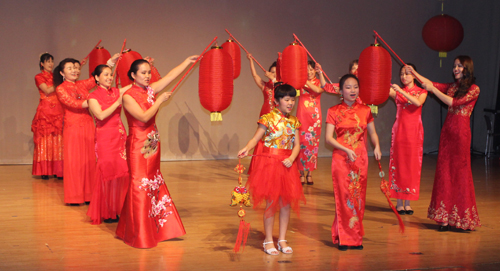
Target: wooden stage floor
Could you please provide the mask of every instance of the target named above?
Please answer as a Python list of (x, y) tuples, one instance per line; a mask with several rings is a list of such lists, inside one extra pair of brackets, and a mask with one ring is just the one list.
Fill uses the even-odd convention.
[[(497, 225), (500, 221), (500, 160), (496, 158), (473, 157), (472, 167), (475, 183), (478, 211), (483, 226), (472, 232), (463, 231), (437, 232), (437, 225), (425, 217), (430, 199), (437, 156), (424, 155), (420, 200), (411, 204), (416, 214), (403, 216), (406, 227), (405, 234), (399, 233), (396, 219), (379, 189), (378, 169), (372, 156), (370, 162), (365, 222), (364, 250), (340, 252), (332, 243), (331, 235), (334, 207), (329, 158), (319, 158), (318, 170), (314, 172), (314, 185), (303, 187), (308, 204), (302, 208), (300, 218), (292, 214), (287, 238), (294, 251), (292, 255), (269, 256), (262, 251), (263, 233), (262, 215), (260, 211), (247, 208), (246, 222), (251, 222), (251, 230), (245, 250), (237, 254), (232, 252), (238, 228), (237, 207), (229, 207), (231, 190), (237, 185), (237, 174), (233, 170), (238, 160), (163, 162), (161, 168), (170, 191), (188, 234), (177, 239), (162, 242), (154, 249), (134, 249), (115, 237), (116, 224), (91, 225), (86, 215), (88, 206), (64, 206), (63, 201), (63, 181), (55, 179), (44, 180), (31, 176), (31, 165), (0, 166), (0, 270), (409, 270), (500, 270), (500, 232)], [(279, 224), (275, 223), (275, 242)], [(383, 163), (387, 168), (388, 158), (384, 157)], [(250, 159), (244, 159), (246, 167)]]

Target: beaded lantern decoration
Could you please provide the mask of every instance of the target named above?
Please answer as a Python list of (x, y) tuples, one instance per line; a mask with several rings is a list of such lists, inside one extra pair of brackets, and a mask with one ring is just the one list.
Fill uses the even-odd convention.
[(244, 217), (246, 213), (242, 206), (251, 207), (250, 198), (249, 194), (246, 188), (242, 184), (242, 174), (246, 168), (241, 164), (241, 158), (238, 165), (233, 169), (239, 174), (238, 181), (238, 186), (233, 189), (232, 195), (231, 202), (230, 206), (235, 206), (239, 205), (240, 208), (237, 214), (240, 219), (239, 229), (236, 242), (234, 249), (235, 253), (239, 251), (241, 245), (244, 249), (249, 232), (250, 228), (250, 223), (245, 222)]

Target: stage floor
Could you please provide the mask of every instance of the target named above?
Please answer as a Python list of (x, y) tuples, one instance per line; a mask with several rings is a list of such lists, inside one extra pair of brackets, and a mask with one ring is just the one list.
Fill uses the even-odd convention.
[[(482, 226), (475, 231), (464, 231), (438, 232), (436, 223), (426, 218), (428, 204), (430, 200), (437, 156), (425, 155), (423, 161), (420, 201), (411, 203), (416, 214), (402, 216), (406, 227), (405, 234), (399, 233), (396, 218), (379, 188), (378, 168), (372, 156), (370, 161), (366, 208), (364, 222), (365, 234), (362, 251), (339, 251), (331, 239), (331, 227), (334, 217), (334, 203), (330, 164), (331, 158), (319, 158), (318, 170), (314, 171), (314, 185), (303, 187), (307, 203), (302, 209), (300, 218), (292, 213), (287, 238), (294, 251), (292, 255), (269, 256), (262, 251), (263, 233), (262, 212), (247, 207), (246, 221), (252, 224), (245, 251), (236, 254), (232, 251), (236, 238), (239, 222), (236, 212), (239, 207), (230, 207), (230, 193), (237, 184), (238, 175), (233, 170), (239, 160), (163, 162), (160, 167), (188, 234), (177, 239), (159, 243), (155, 249), (135, 249), (115, 238), (116, 223), (112, 224), (91, 225), (86, 214), (88, 206), (65, 206), (63, 202), (63, 181), (53, 178), (46, 180), (31, 176), (31, 165), (0, 166), (0, 230), (0, 270), (406, 270), (500, 270), (500, 232), (495, 224), (500, 222), (500, 160), (496, 158), (473, 157), (472, 164), (478, 211)], [(383, 164), (387, 172), (388, 158), (384, 156)], [(247, 168), (250, 161), (247, 157), (243, 162)], [(275, 223), (275, 242), (279, 224)]]

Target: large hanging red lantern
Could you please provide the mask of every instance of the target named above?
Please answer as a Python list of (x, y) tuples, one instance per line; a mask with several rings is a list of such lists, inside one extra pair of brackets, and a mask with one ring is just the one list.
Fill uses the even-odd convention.
[(229, 38), (225, 43), (222, 44), (222, 49), (230, 55), (232, 59), (233, 67), (233, 79), (235, 79), (240, 76), (241, 66), (241, 51), (239, 45)]
[(307, 69), (307, 53), (304, 48), (297, 43), (294, 42), (284, 49), (282, 54), (282, 58), (280, 70), (281, 74), (281, 81), (292, 86), (298, 90), (302, 89), (306, 83), (308, 78)]
[(431, 18), (426, 23), (423, 28), (422, 33), (422, 37), (427, 46), (433, 50), (438, 51), (440, 57), (446, 57), (446, 53), (457, 48), (461, 43), (463, 39), (464, 35), (464, 31), (462, 25), (458, 20), (451, 16), (445, 14), (441, 14)]
[(107, 63), (107, 60), (111, 58), (111, 56), (108, 50), (101, 46), (97, 46), (90, 54), (89, 57), (89, 77), (92, 77), (92, 74), (95, 69), (98, 65), (103, 65)]
[(128, 49), (123, 51), (122, 57), (118, 64), (117, 71), (118, 76), (117, 79), (117, 83), (119, 78), (120, 84), (122, 87), (133, 83), (133, 81), (129, 79), (127, 74), (133, 62), (138, 59), (142, 59), (142, 56), (137, 52), (130, 50), (132, 49)]
[(222, 121), (221, 111), (227, 108), (231, 104), (233, 93), (233, 65), (231, 56), (220, 47), (215, 46), (204, 55), (200, 62), (199, 73), (199, 93), (200, 101), (203, 107), (211, 112), (211, 121)]
[(391, 55), (382, 47), (378, 44), (374, 44), (363, 50), (359, 58), (358, 75), (360, 92), (359, 95), (360, 99), (365, 103), (372, 106), (372, 111), (375, 115), (377, 112), (377, 105), (381, 104), (387, 100), (389, 96), (389, 91), (391, 83), (392, 67)]

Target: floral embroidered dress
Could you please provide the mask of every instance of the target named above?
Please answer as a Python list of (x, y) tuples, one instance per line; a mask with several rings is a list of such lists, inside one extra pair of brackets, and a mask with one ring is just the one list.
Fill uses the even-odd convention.
[[(469, 89), (466, 95), (460, 98), (453, 98), (452, 105), (448, 107), (448, 113), (441, 131), (439, 149), (434, 183), (430, 205), (428, 209), (428, 218), (440, 223), (447, 223), (458, 228), (474, 230), (477, 227), (481, 226), (476, 205), (474, 186), (471, 170), (470, 153), (471, 132), (470, 129), (470, 116), (472, 112), (479, 95), (480, 90), (477, 85), (472, 85)], [(458, 83), (443, 84), (439, 83), (433, 83), (435, 87), (452, 98), (458, 89)]]
[[(95, 153), (97, 158), (95, 184), (91, 202), (87, 214), (91, 218), (92, 224), (100, 224), (102, 219), (115, 219), (121, 212), (125, 197), (128, 190), (129, 178), (128, 168), (126, 156), (126, 133), (120, 117), (122, 107), (121, 105), (109, 116), (103, 120), (95, 119), (96, 126), (95, 139)], [(115, 88), (106, 89), (100, 86), (95, 91), (90, 94), (89, 99), (95, 99), (101, 107), (101, 111), (108, 108), (120, 98), (120, 94), (119, 89)]]
[[(125, 109), (129, 130), (127, 141), (127, 156), (130, 173), (130, 183), (116, 232), (117, 236), (130, 246), (138, 248), (151, 248), (157, 246), (158, 242), (182, 236), (186, 233), (175, 206), (171, 198), (167, 187), (160, 170), (160, 140), (158, 130), (155, 123), (156, 114), (146, 123), (137, 120)], [(138, 86), (134, 85), (124, 94), (132, 97), (144, 111), (150, 108), (155, 101), (153, 90), (149, 87), (145, 90)]]
[(95, 179), (95, 153), (94, 146), (95, 142), (94, 137), (95, 131), (94, 122), (87, 108), (82, 108), (82, 104), (88, 99), (89, 94), (89, 90), (96, 86), (94, 78), (88, 78), (90, 79), (77, 81), (76, 83), (65, 81), (57, 87), (56, 92), (59, 100), (63, 106), (65, 114), (64, 119), (63, 139), (64, 145), (64, 199), (65, 203), (78, 204), (90, 201)]
[(35, 82), (39, 92), (40, 98), (36, 113), (32, 122), (31, 129), (33, 133), (34, 148), (32, 172), (33, 175), (56, 175), (59, 177), (63, 177), (63, 123), (64, 111), (57, 97), (56, 92), (53, 92), (47, 95), (40, 89), (40, 85), (44, 83), (49, 87), (53, 86), (53, 74), (44, 70), (35, 76)]
[[(302, 125), (299, 129), (300, 131), (300, 150), (298, 158), (298, 169), (301, 171), (312, 171), (316, 169), (317, 165), (317, 160), (318, 150), (321, 133), (322, 118), (321, 113), (321, 105), (320, 103), (321, 93), (317, 93), (306, 87), (304, 87), (301, 91), (300, 99), (298, 104), (297, 113), (297, 117), (300, 121)], [(315, 77), (312, 81), (316, 86), (320, 86), (320, 80)]]
[(295, 132), (301, 125), (299, 121), (296, 117), (289, 115), (283, 115), (279, 109), (274, 108), (271, 112), (260, 117), (258, 123), (267, 127), (266, 131), (262, 139), (262, 151), (258, 156), (254, 156), (254, 168), (249, 177), (247, 184), (255, 207), (266, 201), (273, 202), (265, 212), (267, 217), (273, 216), (275, 212), (284, 206), (290, 204), (294, 211), (299, 215), (299, 201), (305, 201), (296, 162), (289, 168), (283, 165), (282, 161), (291, 155), (295, 140)]
[(332, 228), (332, 235), (333, 243), (338, 243), (345, 246), (358, 246), (362, 244), (364, 230), (362, 222), (364, 213), (366, 194), (368, 163), (368, 159), (365, 141), (366, 137), (367, 125), (374, 120), (368, 106), (355, 103), (350, 107), (344, 102), (329, 108), (326, 122), (335, 126), (336, 139), (339, 143), (355, 152), (357, 156), (356, 162), (351, 162), (345, 152), (338, 149), (334, 149), (332, 155), (332, 176), (335, 199), (335, 217)]
[[(392, 129), (392, 136), (389, 167), (389, 182), (391, 183), (390, 190), (392, 198), (407, 200), (418, 200), (419, 196), (421, 169), (423, 153), (423, 148), (424, 132), (421, 118), (422, 106), (417, 107), (409, 102), (401, 93), (396, 92), (395, 102), (397, 107), (396, 119)], [(405, 86), (404, 91), (417, 98), (421, 95), (428, 92), (414, 85), (410, 90)]]

